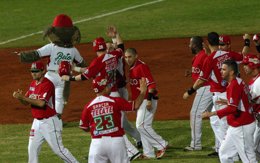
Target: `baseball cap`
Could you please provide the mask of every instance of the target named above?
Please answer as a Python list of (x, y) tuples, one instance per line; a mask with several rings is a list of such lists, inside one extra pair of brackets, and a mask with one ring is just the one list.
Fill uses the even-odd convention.
[(52, 26), (55, 27), (73, 27), (73, 24), (71, 19), (68, 15), (62, 14), (58, 14), (60, 15), (57, 15), (54, 19)]
[(221, 35), (219, 38), (219, 45), (229, 45), (231, 42), (231, 40), (229, 36), (225, 35)]
[(260, 60), (256, 55), (252, 54), (247, 54), (244, 58), (242, 62), (242, 64), (247, 65), (249, 65), (250, 68), (255, 68), (260, 67)]
[(92, 83), (92, 87), (95, 93), (98, 93), (103, 91), (106, 87), (108, 83), (107, 79), (103, 77), (99, 76), (97, 77), (94, 79), (93, 79)]
[(35, 61), (37, 62), (33, 62), (31, 65), (31, 71), (40, 71), (44, 70), (44, 64), (40, 61)]

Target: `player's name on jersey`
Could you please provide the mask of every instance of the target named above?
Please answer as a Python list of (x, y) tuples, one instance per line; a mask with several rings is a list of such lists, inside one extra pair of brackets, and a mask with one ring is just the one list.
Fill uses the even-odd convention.
[(109, 106), (104, 106), (100, 108), (93, 109), (91, 112), (91, 115), (94, 117), (105, 115), (112, 114), (113, 112), (113, 106), (111, 106), (107, 105)]

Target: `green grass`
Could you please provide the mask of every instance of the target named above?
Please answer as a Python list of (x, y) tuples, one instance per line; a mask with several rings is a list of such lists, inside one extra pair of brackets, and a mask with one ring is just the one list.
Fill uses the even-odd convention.
[[(150, 5), (130, 10), (120, 13), (78, 24), (77, 25), (80, 29), (82, 33), (82, 42), (90, 42), (96, 37), (101, 35), (104, 36), (104, 32), (107, 25), (114, 24), (118, 27), (122, 35), (125, 40), (137, 40), (176, 37), (186, 37), (194, 35), (201, 35), (205, 36), (208, 32), (215, 31), (227, 34), (242, 34), (246, 32), (252, 33), (259, 32), (260, 21), (259, 20), (260, 11), (259, 9), (260, 1), (252, 0), (228, 0), (230, 1), (222, 0), (217, 1), (209, 0), (208, 1), (202, 0), (164, 0), (164, 1)], [(0, 42), (14, 38), (43, 30), (52, 23), (53, 18), (60, 13), (66, 13), (71, 16), (74, 21), (80, 20), (141, 4), (153, 1), (154, 0), (133, 0), (129, 1), (105, 0), (90, 1), (82, 0), (64, 0), (60, 1), (42, 0), (2, 0), (0, 3), (1, 8), (0, 17)], [(42, 34), (37, 35), (2, 45), (0, 47), (16, 47), (25, 46), (42, 45), (46, 43), (42, 38)]]
[[(214, 144), (214, 140), (213, 133), (211, 129), (208, 121), (203, 121), (203, 140), (202, 138), (203, 149), (202, 151), (194, 152), (184, 152), (182, 148), (190, 144), (190, 134), (189, 121), (184, 121), (181, 120), (177, 121), (170, 121), (154, 122), (154, 129), (164, 138), (169, 141), (171, 147), (168, 149), (164, 158), (160, 160), (137, 160), (133, 162), (148, 163), (198, 163), (217, 163), (219, 162), (217, 158), (212, 158), (206, 157), (208, 153), (212, 152), (211, 148)], [(29, 131), (31, 126), (26, 124), (20, 124), (18, 125), (0, 125), (0, 151), (1, 155), (0, 160), (1, 163), (17, 163), (15, 162), (23, 163), (27, 162), (27, 149), (28, 137)], [(63, 143), (73, 154), (80, 162), (88, 162), (84, 159), (88, 153), (90, 141), (90, 137), (89, 133), (84, 132), (78, 128), (78, 123), (67, 123), (64, 128), (63, 133)], [(63, 163), (51, 150), (45, 142), (40, 153), (40, 162), (44, 163), (48, 162)]]

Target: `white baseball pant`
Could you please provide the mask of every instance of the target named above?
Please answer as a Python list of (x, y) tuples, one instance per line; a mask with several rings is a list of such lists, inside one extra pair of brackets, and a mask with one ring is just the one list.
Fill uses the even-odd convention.
[[(128, 139), (126, 135), (123, 136), (123, 137), (125, 141), (125, 143), (127, 150), (128, 157), (130, 158), (139, 152), (139, 151)], [(117, 92), (111, 92), (110, 95), (112, 97), (120, 97), (119, 93)], [(125, 115), (123, 114), (125, 114), (122, 110), (121, 114), (122, 112), (122, 123), (123, 125)]]
[(91, 145), (90, 145), (88, 161), (90, 163), (130, 163), (129, 158), (128, 160), (127, 152), (125, 146), (126, 146), (125, 141), (123, 137), (115, 137), (103, 136), (102, 138), (94, 139), (91, 140)]
[(56, 115), (47, 119), (40, 120), (34, 119), (31, 130), (30, 134), (29, 141), (28, 149), (29, 159), (28, 163), (38, 163), (38, 156), (40, 152), (42, 144), (45, 140), (49, 145), (55, 154), (56, 154), (66, 163), (78, 163), (78, 162), (75, 157), (71, 154), (69, 150), (63, 146), (61, 134), (62, 132), (62, 122)]
[[(141, 141), (141, 137), (139, 131), (138, 133), (137, 129), (132, 126), (132, 124), (128, 121), (126, 113), (124, 111), (123, 116), (123, 127), (126, 133), (132, 137), (133, 138), (138, 142)], [(128, 100), (128, 92), (126, 88), (127, 87), (121, 87), (123, 88), (119, 88), (118, 90), (120, 97), (124, 98), (124, 99)]]
[(61, 78), (57, 72), (51, 71), (47, 71), (47, 73), (45, 75), (46, 79), (47, 78), (54, 84), (55, 88), (55, 109), (58, 114), (62, 114), (63, 113), (64, 105), (63, 91), (64, 91), (65, 82), (61, 80)]
[(237, 127), (235, 127), (229, 126), (227, 133), (224, 140), (221, 145), (219, 152), (219, 156), (221, 163), (233, 163), (233, 157), (237, 155), (237, 153), (238, 153), (243, 163), (257, 163), (254, 148), (253, 134), (255, 130), (255, 121), (250, 124)]
[(153, 118), (157, 108), (157, 100), (152, 100), (152, 108), (149, 112), (146, 108), (147, 102), (146, 98), (142, 103), (140, 107), (137, 112), (136, 125), (136, 126), (138, 130), (141, 135), (141, 138), (143, 146), (143, 151), (144, 155), (150, 158), (155, 158), (154, 148), (158, 149), (156, 150), (161, 150), (167, 147), (168, 143), (168, 142), (164, 140), (161, 136), (156, 133), (152, 127)]
[(259, 128), (260, 124), (259, 125), (260, 122), (256, 121), (256, 126), (254, 134), (254, 147), (256, 154), (257, 160), (260, 160), (260, 126)]
[(190, 118), (191, 136), (191, 141), (190, 146), (196, 149), (200, 149), (202, 148), (201, 144), (202, 126), (202, 116), (201, 118), (202, 113), (206, 110), (211, 110), (213, 105), (212, 98), (212, 93), (208, 90), (210, 90), (210, 86), (206, 86), (199, 88), (196, 93), (190, 113)]
[[(212, 128), (215, 135), (215, 136), (219, 142), (216, 144), (215, 145), (215, 149), (217, 153), (219, 149), (223, 140), (224, 140), (225, 135), (228, 128), (228, 126), (227, 122), (226, 117), (221, 118), (221, 119), (217, 116), (211, 116), (210, 119), (210, 123)], [(226, 105), (220, 105), (216, 104), (216, 100), (217, 101), (221, 99), (227, 99), (226, 94), (226, 92), (221, 93), (219, 92), (214, 92), (213, 97), (213, 105), (212, 112), (220, 110), (226, 107)]]

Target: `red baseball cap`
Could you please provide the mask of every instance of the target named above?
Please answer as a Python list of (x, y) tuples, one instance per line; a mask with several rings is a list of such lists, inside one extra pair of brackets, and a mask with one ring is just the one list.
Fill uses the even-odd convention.
[(44, 64), (40, 61), (35, 61), (37, 62), (33, 62), (31, 65), (31, 70), (36, 70), (36, 71), (40, 70), (44, 70)]
[(92, 83), (92, 87), (95, 93), (98, 93), (103, 91), (107, 85), (108, 83), (107, 79), (103, 77), (99, 76), (97, 77), (94, 79), (93, 79)]
[(53, 22), (52, 26), (55, 27), (73, 27), (73, 25), (72, 21), (70, 17), (64, 14), (60, 14), (56, 16)]
[(256, 55), (252, 54), (247, 54), (244, 58), (242, 62), (242, 64), (247, 65), (252, 69), (260, 67), (260, 60)]
[(221, 35), (219, 38), (219, 44), (222, 45), (229, 45), (231, 42), (231, 40), (229, 36), (225, 35)]

